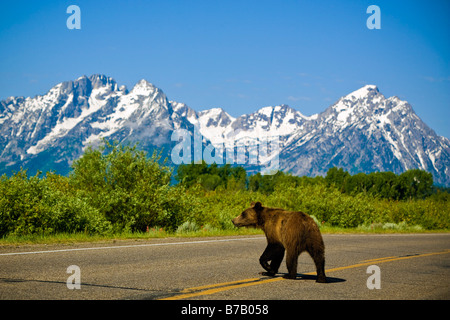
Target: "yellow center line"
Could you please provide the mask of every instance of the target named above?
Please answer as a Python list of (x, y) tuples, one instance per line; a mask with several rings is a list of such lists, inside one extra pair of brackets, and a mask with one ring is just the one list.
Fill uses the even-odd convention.
[[(450, 250), (448, 249), (449, 250), (438, 252), (429, 253), (421, 254), (404, 256), (400, 257), (396, 257), (392, 258), (388, 257), (384, 260), (377, 261), (363, 262), (361, 263), (348, 266), (334, 268), (326, 270), (326, 272), (331, 272), (349, 269), (358, 267), (371, 265), (375, 263), (378, 264), (388, 262), (403, 260), (415, 258), (422, 257), (437, 255), (450, 253)], [(368, 260), (363, 260), (366, 261)]]
[[(183, 290), (185, 293), (161, 299), (159, 300), (173, 300), (186, 299), (204, 295), (208, 295), (220, 292), (251, 286), (275, 282), (283, 280), (285, 279), (281, 277), (277, 277), (268, 279), (260, 278), (253, 278), (221, 283), (189, 288)], [(397, 257), (389, 257), (365, 260), (360, 263), (336, 268), (327, 269), (326, 273), (350, 269), (370, 265), (376, 263), (378, 264), (388, 262), (410, 259), (414, 258), (445, 254), (450, 253), (450, 248), (444, 251)], [(317, 272), (309, 272), (302, 274), (306, 275), (313, 275)]]
[(251, 279), (246, 279), (234, 281), (227, 282), (214, 284), (207, 285), (195, 287), (187, 288), (182, 290), (181, 292), (184, 293), (189, 293), (195, 291), (211, 288), (217, 287), (221, 287), (229, 285), (238, 284), (246, 282), (252, 282), (257, 281), (262, 279), (260, 278), (249, 278)]
[[(173, 300), (186, 299), (198, 296), (207, 295), (208, 295), (224, 291), (251, 286), (259, 284), (274, 282), (279, 281), (285, 279), (281, 277), (277, 277), (254, 282), (249, 282), (241, 283), (249, 279), (242, 280), (238, 282), (242, 282), (239, 284), (226, 286), (213, 289), (204, 290), (204, 291), (190, 293), (182, 294), (174, 296), (161, 299), (159, 300)], [(216, 287), (221, 285), (223, 284), (217, 284)]]
[(396, 256), (389, 256), (391, 257), (386, 257), (371, 259), (364, 260), (361, 262), (373, 262), (375, 261), (389, 259), (396, 258)]

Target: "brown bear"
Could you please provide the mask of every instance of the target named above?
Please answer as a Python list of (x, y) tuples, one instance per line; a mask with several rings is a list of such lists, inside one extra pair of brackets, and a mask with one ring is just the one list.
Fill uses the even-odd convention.
[(290, 279), (295, 279), (297, 274), (297, 269), (298, 257), (303, 251), (307, 251), (315, 262), (317, 274), (317, 282), (324, 283), (326, 282), (325, 270), (324, 243), (318, 227), (314, 220), (306, 214), (302, 212), (287, 211), (283, 209), (263, 207), (260, 202), (250, 204), (253, 206), (243, 211), (238, 217), (232, 219), (233, 224), (238, 227), (244, 226), (261, 228), (265, 233), (268, 244), (260, 259), (260, 263), (267, 272), (261, 273), (264, 275), (273, 276), (277, 273), (286, 249), (286, 261), (288, 272), (283, 278)]

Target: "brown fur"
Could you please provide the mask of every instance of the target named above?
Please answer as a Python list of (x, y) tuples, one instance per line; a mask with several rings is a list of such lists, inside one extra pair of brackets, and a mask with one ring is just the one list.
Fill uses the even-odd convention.
[(260, 259), (260, 263), (265, 270), (264, 275), (273, 276), (277, 273), (286, 251), (286, 261), (288, 272), (284, 277), (290, 279), (295, 279), (297, 274), (297, 269), (298, 257), (303, 251), (307, 251), (311, 256), (315, 262), (317, 274), (317, 281), (322, 283), (326, 282), (325, 270), (324, 243), (318, 227), (314, 220), (306, 214), (302, 212), (287, 211), (283, 209), (263, 207), (261, 203), (252, 203), (252, 207), (245, 210), (237, 217), (232, 220), (233, 224), (238, 227), (244, 226), (261, 228), (265, 233), (268, 244)]

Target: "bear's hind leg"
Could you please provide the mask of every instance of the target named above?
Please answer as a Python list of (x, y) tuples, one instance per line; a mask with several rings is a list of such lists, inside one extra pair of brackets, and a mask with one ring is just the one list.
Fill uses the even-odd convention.
[(320, 259), (320, 258), (315, 261), (316, 266), (317, 278), (316, 282), (321, 283), (326, 283), (327, 281), (325, 274), (325, 270), (324, 266), (325, 264), (325, 260), (324, 258)]
[(317, 252), (314, 253), (313, 259), (315, 263), (316, 267), (317, 278), (316, 282), (321, 283), (325, 283), (327, 282), (325, 274), (325, 259), (323, 253), (322, 254)]
[(310, 255), (313, 259), (316, 267), (317, 278), (316, 282), (321, 283), (325, 283), (327, 282), (325, 274), (325, 266), (324, 247), (322, 242), (320, 245), (313, 247), (309, 247), (307, 250)]

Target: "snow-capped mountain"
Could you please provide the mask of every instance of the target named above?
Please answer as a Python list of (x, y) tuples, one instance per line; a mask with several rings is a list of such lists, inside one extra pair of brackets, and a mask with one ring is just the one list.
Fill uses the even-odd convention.
[[(176, 142), (170, 140), (174, 130), (183, 129), (193, 132), (195, 125), (203, 137), (203, 145), (248, 145), (249, 141), (274, 137), (279, 141), (279, 168), (300, 175), (323, 175), (331, 166), (339, 166), (351, 172), (391, 171), (399, 173), (412, 168), (420, 168), (433, 173), (435, 182), (450, 186), (450, 140), (439, 136), (418, 118), (408, 103), (396, 97), (385, 98), (374, 85), (366, 86), (343, 97), (320, 114), (308, 117), (286, 105), (264, 107), (251, 114), (234, 118), (220, 108), (196, 112), (183, 103), (168, 100), (163, 91), (145, 80), (139, 81), (130, 91), (124, 86), (119, 86), (114, 79), (99, 74), (61, 83), (51, 88), (47, 94), (33, 98), (11, 97), (0, 102), (0, 173), (9, 173), (23, 166), (32, 172), (36, 170), (56, 170), (60, 173), (66, 174), (73, 160), (79, 157), (88, 145), (97, 145), (102, 137), (125, 143), (138, 141), (141, 148), (151, 151), (155, 148), (164, 148), (163, 156), (170, 156), (170, 151)], [(272, 159), (272, 155), (260, 158), (261, 164)]]
[(174, 113), (165, 95), (161, 90), (144, 80), (139, 81), (129, 92), (124, 85), (119, 87), (113, 79), (102, 75), (94, 75), (90, 77), (83, 76), (74, 81), (63, 82), (55, 86), (45, 95), (32, 98), (12, 97), (0, 102), (0, 151), (0, 171), (7, 172), (18, 170), (21, 166), (35, 170), (48, 170), (52, 169), (67, 173), (71, 162), (80, 156), (87, 145), (97, 145), (102, 137), (123, 142), (140, 141), (141, 147), (149, 149), (166, 146), (170, 141), (170, 135), (174, 128), (171, 117)]
[(280, 156), (280, 166), (296, 175), (311, 175), (324, 174), (328, 168), (335, 166), (344, 168), (352, 173), (380, 171), (391, 171), (399, 174), (409, 169), (418, 168), (433, 173), (434, 181), (440, 183), (449, 185), (450, 179), (450, 143), (449, 139), (439, 136), (422, 121), (415, 113), (410, 105), (396, 97), (385, 98), (374, 85), (368, 85), (341, 98), (334, 104), (318, 115), (316, 119), (310, 123), (306, 130), (296, 132), (290, 139), (289, 144), (282, 152)]

